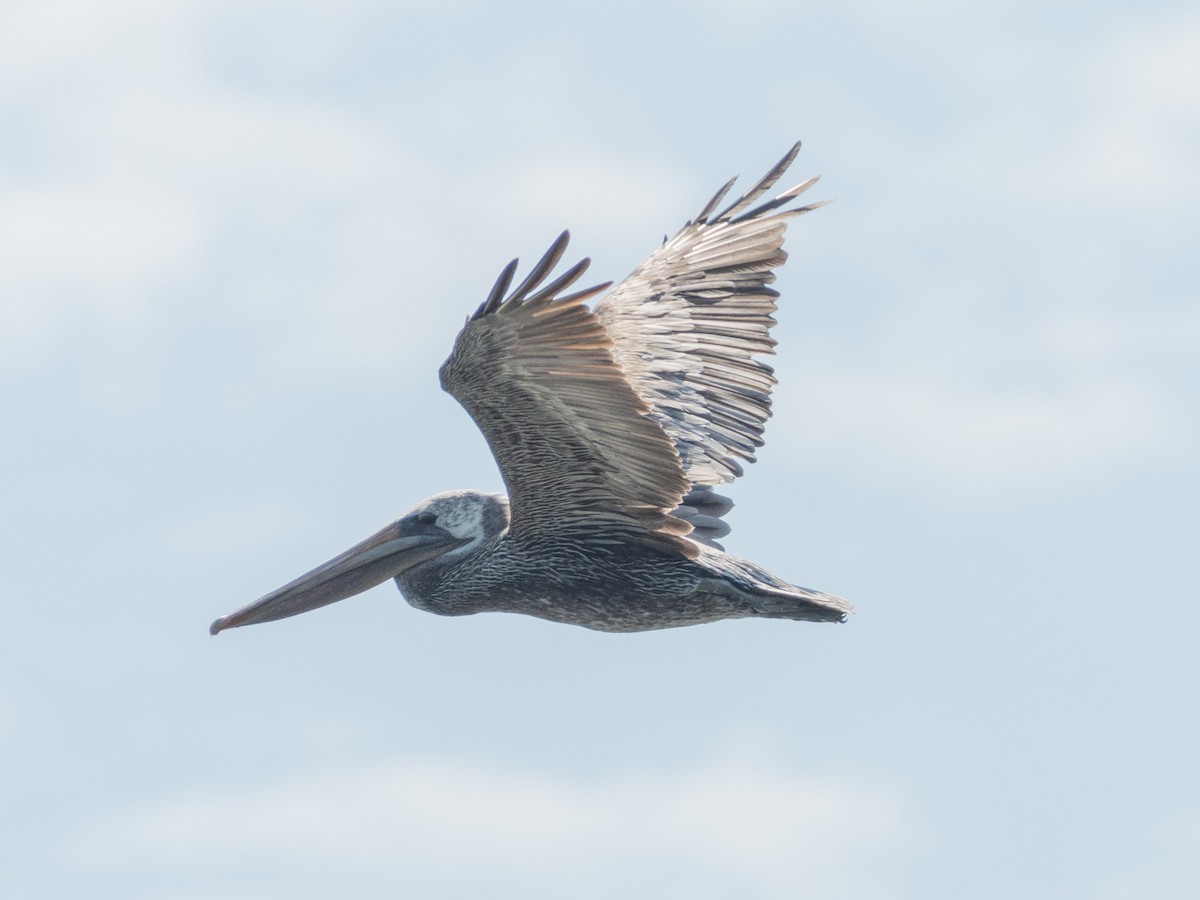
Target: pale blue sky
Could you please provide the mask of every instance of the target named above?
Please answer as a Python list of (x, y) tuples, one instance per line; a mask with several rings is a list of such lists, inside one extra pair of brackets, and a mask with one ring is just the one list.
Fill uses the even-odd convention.
[[(6, 898), (600, 898), (958, 900), (1193, 898), (1200, 889), (1200, 735), (1197, 586), (1200, 337), (1195, 246), (1200, 229), (1200, 18), (1188, 3), (843, 3), (552, 4), (40, 1), (0, 8), (0, 598), (0, 894)], [(838, 201), (793, 224), (782, 278), (776, 411), (760, 461), (736, 487), (730, 548), (795, 582), (849, 597), (860, 612), (840, 628), (753, 620), (632, 636), (604, 635), (517, 617), (438, 618), (410, 609), (390, 584), (312, 615), (208, 638), (207, 623), (332, 556), (434, 491), (501, 486), (484, 442), (435, 377), (459, 326), (512, 255), (531, 263), (564, 226), (598, 279), (619, 278), (731, 175), (759, 176), (798, 138), (805, 142), (791, 181), (822, 173), (814, 196)]]

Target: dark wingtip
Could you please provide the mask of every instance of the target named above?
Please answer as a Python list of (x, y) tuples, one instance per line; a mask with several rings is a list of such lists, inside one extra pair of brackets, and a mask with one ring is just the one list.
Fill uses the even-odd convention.
[(741, 197), (717, 215), (714, 221), (719, 221), (732, 218), (751, 206), (757, 199), (774, 185), (794, 161), (801, 147), (801, 142), (797, 140), (789, 150), (762, 179)]
[(487, 298), (477, 309), (472, 318), (480, 318), (494, 312), (499, 305), (513, 278), (519, 263), (519, 259), (515, 258), (507, 264), (498, 277)]
[(608, 281), (555, 299), (560, 303), (583, 302), (609, 289), (614, 282)]
[(528, 297), (526, 302), (535, 303), (553, 300), (559, 293), (572, 285), (587, 271), (591, 262), (590, 258), (584, 258), (578, 262), (552, 282), (540, 288), (537, 293)]
[(553, 242), (546, 252), (522, 282), (513, 290), (508, 298), (509, 302), (520, 303), (524, 301), (530, 292), (536, 290), (559, 262), (564, 254), (570, 238), (569, 230), (563, 230)]
[[(696, 215), (690, 220), (688, 224), (696, 223), (707, 224), (713, 212), (739, 178), (735, 176), (722, 186)], [(666, 239), (664, 235), (664, 243), (666, 243)]]

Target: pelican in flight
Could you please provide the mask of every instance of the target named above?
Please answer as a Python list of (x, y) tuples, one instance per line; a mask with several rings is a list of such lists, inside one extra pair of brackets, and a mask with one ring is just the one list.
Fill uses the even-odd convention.
[[(789, 220), (823, 204), (787, 207), (816, 177), (755, 206), (785, 172), (800, 149), (798, 144), (750, 190), (718, 213), (732, 180), (615, 288), (608, 284), (568, 292), (590, 265), (586, 258), (547, 282), (567, 248), (568, 232), (561, 234), (524, 280), (510, 290), (519, 261), (509, 262), (487, 297), (464, 326), (440, 372), (441, 386), (463, 405), (488, 441), (509, 495), (460, 490), (434, 495), (353, 548), (247, 606), (212, 623), (210, 633), (299, 614), (350, 597), (393, 578), (410, 605), (443, 616), (491, 611), (519, 613), (608, 632), (632, 632), (747, 617), (842, 622), (852, 606), (838, 597), (790, 584), (756, 565), (725, 552), (717, 541), (730, 531), (723, 518), (733, 504), (713, 489), (742, 475), (742, 463), (754, 461), (770, 411), (773, 370), (758, 357), (773, 352), (774, 270), (785, 262), (784, 233)], [(585, 301), (608, 290), (592, 308)]]

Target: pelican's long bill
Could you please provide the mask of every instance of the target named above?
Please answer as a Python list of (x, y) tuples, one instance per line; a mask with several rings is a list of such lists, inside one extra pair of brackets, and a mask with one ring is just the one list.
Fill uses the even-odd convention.
[(297, 615), (355, 595), (384, 582), (423, 562), (461, 545), (465, 542), (436, 528), (422, 526), (411, 519), (401, 519), (389, 525), (374, 535), (306, 574), (237, 611), (214, 621), (209, 630), (213, 636), (225, 629), (275, 620)]

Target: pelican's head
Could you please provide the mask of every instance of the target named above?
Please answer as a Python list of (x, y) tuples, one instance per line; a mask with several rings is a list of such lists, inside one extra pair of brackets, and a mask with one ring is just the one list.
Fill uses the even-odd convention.
[(411, 518), (436, 526), (464, 543), (445, 554), (448, 559), (469, 553), (482, 543), (498, 535), (509, 523), (508, 498), (501, 494), (490, 494), (467, 490), (457, 490), (437, 494), (424, 501), (405, 514), (401, 521)]
[(434, 495), (372, 536), (310, 572), (239, 610), (212, 622), (210, 633), (214, 635), (225, 629), (290, 617), (350, 597), (393, 578), (397, 578), (426, 564), (443, 566), (471, 552), (486, 541), (499, 535), (508, 524), (507, 499), (502, 496), (469, 491), (455, 491)]

